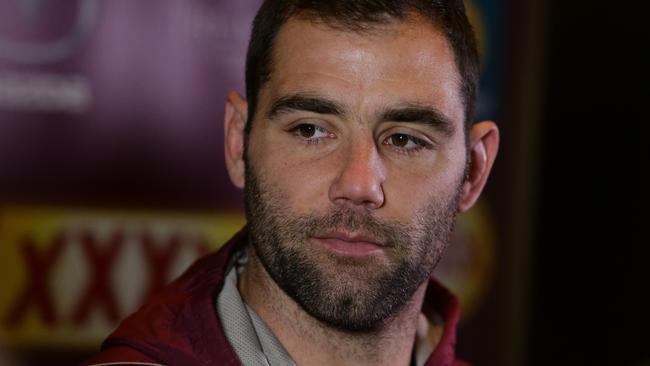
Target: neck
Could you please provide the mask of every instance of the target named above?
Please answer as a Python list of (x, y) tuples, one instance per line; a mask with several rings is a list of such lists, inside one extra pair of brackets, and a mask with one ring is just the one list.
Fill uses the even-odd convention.
[(420, 286), (406, 306), (381, 324), (377, 329), (370, 332), (350, 332), (334, 328), (314, 318), (307, 313), (272, 280), (259, 260), (254, 250), (249, 248), (249, 260), (239, 280), (239, 290), (244, 300), (265, 322), (298, 365), (330, 366), (334, 365), (410, 365), (419, 316), (426, 288), (426, 282)]

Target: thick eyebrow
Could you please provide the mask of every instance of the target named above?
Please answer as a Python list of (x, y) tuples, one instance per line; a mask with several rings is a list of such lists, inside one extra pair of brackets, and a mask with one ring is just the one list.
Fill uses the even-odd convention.
[(437, 109), (432, 107), (412, 104), (408, 104), (402, 107), (391, 108), (386, 109), (381, 115), (382, 122), (383, 121), (417, 123), (429, 126), (441, 132), (446, 136), (452, 136), (455, 130), (452, 120), (443, 113)]
[(279, 114), (297, 111), (304, 111), (322, 114), (329, 114), (338, 116), (342, 116), (344, 113), (344, 108), (337, 102), (321, 97), (303, 94), (292, 94), (280, 98), (273, 102), (271, 107), (266, 116), (271, 119)]

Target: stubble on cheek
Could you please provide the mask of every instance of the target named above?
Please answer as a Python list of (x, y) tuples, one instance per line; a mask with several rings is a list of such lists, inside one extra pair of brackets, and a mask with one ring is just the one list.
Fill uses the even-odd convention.
[[(356, 331), (372, 329), (405, 305), (417, 289), (431, 274), (450, 238), (456, 211), (458, 194), (444, 202), (433, 201), (416, 215), (414, 221), (409, 224), (378, 219), (368, 212), (353, 210), (346, 206), (339, 206), (323, 214), (296, 215), (287, 207), (288, 195), (261, 177), (256, 176), (249, 168), (246, 183), (246, 208), (252, 243), (261, 262), (268, 273), (284, 292), (296, 301), (303, 309), (316, 318), (337, 328)], [(348, 258), (335, 255), (316, 245), (309, 238), (324, 230), (362, 231), (375, 237), (385, 245), (385, 257)]]

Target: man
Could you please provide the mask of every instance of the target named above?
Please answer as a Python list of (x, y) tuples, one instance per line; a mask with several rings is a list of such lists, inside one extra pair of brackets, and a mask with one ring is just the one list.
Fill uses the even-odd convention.
[(269, 0), (263, 4), (255, 20), (247, 60), (247, 101), (232, 91), (227, 97), (225, 117), (225, 154), (229, 176), (235, 185), (244, 189), (248, 226), (217, 253), (200, 260), (179, 279), (124, 322), (103, 345), (103, 353), (89, 363), (140, 362), (183, 365), (461, 365), (454, 357), (455, 328), (459, 315), (457, 300), (429, 276), (449, 242), (456, 214), (470, 208), (481, 193), (496, 155), (499, 137), (497, 128), (493, 122), (472, 123), (478, 80), (478, 59), (473, 35), (460, 0), (329, 1)]

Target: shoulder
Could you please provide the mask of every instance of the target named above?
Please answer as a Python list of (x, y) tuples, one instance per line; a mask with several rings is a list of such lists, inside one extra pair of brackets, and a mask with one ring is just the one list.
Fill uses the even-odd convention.
[(226, 266), (232, 253), (243, 245), (245, 233), (240, 232), (218, 252), (210, 254), (198, 260), (180, 277), (152, 298), (135, 313), (124, 320), (102, 345), (102, 352), (84, 363), (84, 365), (154, 365), (161, 364), (206, 365), (217, 360), (219, 365), (239, 365), (238, 360), (224, 334), (216, 312), (216, 296), (222, 289)]

